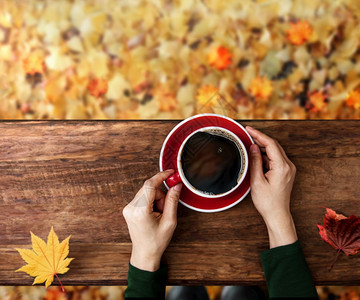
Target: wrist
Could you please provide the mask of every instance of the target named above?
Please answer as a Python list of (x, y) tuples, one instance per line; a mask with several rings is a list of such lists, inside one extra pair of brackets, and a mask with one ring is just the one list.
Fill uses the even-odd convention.
[(132, 251), (131, 257), (130, 260), (131, 265), (141, 270), (153, 272), (159, 270), (160, 266), (161, 257), (149, 256)]
[(294, 222), (292, 217), (290, 213), (283, 216), (271, 219), (272, 220), (265, 220), (268, 232), (270, 248), (272, 248), (290, 244), (294, 243), (298, 239)]

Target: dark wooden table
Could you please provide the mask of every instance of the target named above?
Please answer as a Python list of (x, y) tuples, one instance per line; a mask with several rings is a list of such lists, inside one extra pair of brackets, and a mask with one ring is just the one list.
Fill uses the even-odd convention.
[[(25, 263), (14, 248), (30, 248), (30, 230), (45, 240), (52, 225), (61, 240), (71, 234), (69, 257), (75, 258), (70, 265), (70, 271), (60, 277), (64, 285), (126, 285), (128, 264), (131, 248), (130, 240), (125, 222), (122, 216), (122, 208), (130, 201), (146, 179), (159, 171), (158, 160), (162, 144), (169, 131), (181, 121), (39, 121), (33, 122), (21, 121), (17, 122), (0, 122), (0, 285), (31, 285), (34, 279), (22, 272), (13, 272)], [(297, 167), (297, 174), (292, 195), (291, 207), (299, 236), (316, 284), (360, 284), (360, 255), (350, 256), (341, 255), (331, 272), (327, 271), (337, 252), (320, 239), (316, 225), (322, 222), (326, 206), (346, 215), (360, 215), (360, 121), (242, 121), (242, 125), (250, 125), (277, 139)], [(268, 238), (265, 226), (249, 196), (239, 204), (223, 212), (209, 214), (196, 212), (179, 204), (178, 225), (171, 243), (165, 255), (169, 268), (168, 284), (212, 284), (216, 285), (265, 284), (264, 276), (260, 261), (259, 252), (268, 249)]]

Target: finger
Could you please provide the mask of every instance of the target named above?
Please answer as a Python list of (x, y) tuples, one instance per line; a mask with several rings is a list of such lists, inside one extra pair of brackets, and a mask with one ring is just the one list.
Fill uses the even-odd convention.
[(143, 187), (140, 189), (139, 194), (141, 194), (144, 199), (146, 199), (148, 205), (152, 204), (156, 197), (156, 192), (163, 181), (167, 179), (174, 171), (173, 169), (168, 169), (170, 170), (163, 171), (158, 173), (145, 181)]
[(160, 189), (156, 189), (155, 200), (159, 200), (163, 198), (165, 198), (166, 194), (162, 191)]
[(265, 155), (262, 155), (262, 159), (264, 164), (266, 168), (266, 169), (270, 170), (270, 162), (269, 158)]
[(153, 216), (156, 218), (159, 218), (161, 215), (161, 213), (159, 212), (153, 212)]
[(266, 181), (263, 171), (262, 158), (258, 145), (254, 144), (250, 146), (250, 181), (251, 187), (257, 182), (262, 183)]
[[(261, 152), (266, 153), (266, 148), (260, 141), (255, 138), (253, 138), (254, 142), (258, 145), (261, 151)], [(281, 146), (278, 141), (273, 139), (273, 140), (277, 145), (279, 148), (279, 149), (284, 156), (285, 152), (283, 148)]]
[(259, 145), (260, 151), (265, 154), (266, 154), (266, 148), (264, 147), (260, 147)]
[(281, 150), (279, 149), (279, 145), (275, 140), (255, 129), (247, 125), (246, 129), (249, 133), (254, 139), (255, 143), (260, 147), (265, 147), (266, 153), (270, 160), (279, 161), (284, 161), (285, 159), (282, 154)]
[(158, 189), (156, 191), (155, 202), (154, 204), (157, 211), (159, 211), (161, 213), (163, 212), (165, 199), (165, 193)]
[[(155, 195), (154, 200), (158, 200), (165, 197), (165, 193), (159, 189), (157, 189), (153, 190), (155, 191)], [(141, 190), (140, 189), (138, 193), (139, 195), (141, 194)]]
[(161, 212), (159, 213), (163, 213), (165, 200), (165, 196), (164, 198), (156, 200), (155, 203), (156, 211)]
[[(288, 164), (291, 164), (291, 162), (287, 155), (286, 154), (285, 150), (282, 147), (277, 140), (274, 140), (275, 142), (278, 146), (283, 156), (283, 157)], [(260, 147), (260, 151), (265, 154), (266, 154), (266, 148), (264, 147)], [(260, 144), (262, 143), (258, 142), (255, 138), (253, 138), (255, 143)], [(268, 159), (268, 158), (266, 155), (265, 157)], [(264, 159), (264, 156), (263, 157)]]
[(283, 156), (288, 163), (289, 165), (291, 162), (287, 155), (286, 154), (285, 150), (283, 148), (279, 143), (279, 142), (275, 140), (275, 141), (277, 144)]
[[(273, 140), (277, 145), (281, 153), (286, 160), (289, 161), (289, 159), (286, 154), (285, 150), (283, 148), (279, 143), (277, 140), (273, 139)], [(264, 144), (260, 141), (254, 137), (253, 138), (254, 142), (259, 145), (261, 152), (267, 153), (266, 152), (266, 148)]]
[(146, 186), (152, 188), (158, 188), (161, 184), (164, 181), (171, 175), (175, 172), (174, 171), (173, 169), (170, 169), (163, 171), (156, 174), (144, 182), (144, 186)]
[(183, 183), (180, 183), (170, 188), (166, 195), (165, 200), (163, 214), (163, 218), (168, 220), (171, 221), (176, 221), (177, 217), (177, 211), (178, 203)]

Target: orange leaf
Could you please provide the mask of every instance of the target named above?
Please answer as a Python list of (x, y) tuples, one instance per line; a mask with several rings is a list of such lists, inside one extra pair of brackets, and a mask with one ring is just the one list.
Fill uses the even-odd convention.
[(313, 32), (313, 30), (309, 23), (306, 21), (298, 21), (295, 23), (291, 23), (290, 25), (290, 29), (286, 30), (287, 36), (286, 35), (287, 38), (292, 44), (297, 45), (301, 45), (308, 41), (310, 38)]
[(34, 75), (37, 73), (43, 74), (45, 70), (45, 66), (44, 61), (42, 57), (36, 54), (30, 54), (23, 62), (24, 69), (26, 74), (33, 75)]
[(199, 104), (204, 106), (208, 106), (210, 107), (214, 105), (219, 96), (218, 91), (218, 89), (211, 85), (205, 85), (196, 91), (199, 93), (197, 94), (196, 98)]
[(91, 95), (97, 98), (101, 97), (102, 96), (106, 93), (108, 89), (108, 85), (107, 81), (103, 79), (94, 78), (90, 80), (88, 87), (87, 87), (90, 92)]
[(164, 111), (168, 112), (172, 111), (176, 108), (177, 104), (177, 101), (174, 93), (170, 92), (166, 92), (168, 93), (160, 93), (162, 94), (158, 95), (157, 100), (159, 105), (159, 109), (162, 111)]
[(346, 100), (346, 104), (355, 108), (355, 109), (359, 109), (360, 107), (360, 95), (359, 91), (351, 91), (348, 96)]
[(271, 95), (273, 90), (272, 81), (267, 79), (266, 77), (261, 77), (259, 76), (254, 79), (252, 79), (252, 80), (249, 87), (249, 91), (252, 96), (256, 98), (258, 98), (262, 100), (268, 100)]
[(326, 100), (328, 96), (322, 92), (320, 91), (317, 92), (315, 91), (310, 94), (309, 95), (310, 107), (309, 107), (312, 112), (318, 112), (322, 110), (326, 105), (325, 99)]
[(46, 293), (45, 298), (44, 300), (63, 300), (67, 299), (66, 294), (64, 292), (63, 293), (59, 287), (53, 287), (55, 288), (50, 288), (46, 289)]
[(208, 53), (207, 58), (209, 65), (214, 67), (218, 69), (219, 70), (227, 69), (231, 63), (232, 61), (232, 55), (227, 48), (223, 47), (224, 46), (220, 46), (216, 48), (214, 48)]

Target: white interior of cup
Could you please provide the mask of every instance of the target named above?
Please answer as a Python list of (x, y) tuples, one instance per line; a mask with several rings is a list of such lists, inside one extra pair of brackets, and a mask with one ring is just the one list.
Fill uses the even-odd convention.
[[(210, 198), (217, 198), (222, 197), (229, 194), (233, 191), (240, 186), (246, 175), (248, 168), (248, 157), (246, 149), (242, 142), (235, 134), (228, 130), (220, 127), (212, 126), (214, 127), (207, 127), (201, 128), (191, 133), (183, 142), (179, 149), (177, 157), (177, 168), (183, 184), (194, 193), (200, 196)], [(181, 160), (182, 153), (185, 145), (188, 140), (198, 132), (206, 132), (212, 134), (219, 135), (225, 137), (229, 139), (235, 143), (240, 153), (241, 159), (241, 168), (238, 175), (237, 184), (231, 189), (223, 193), (217, 194), (212, 193), (199, 190), (191, 185), (191, 184), (186, 178), (182, 169)]]

